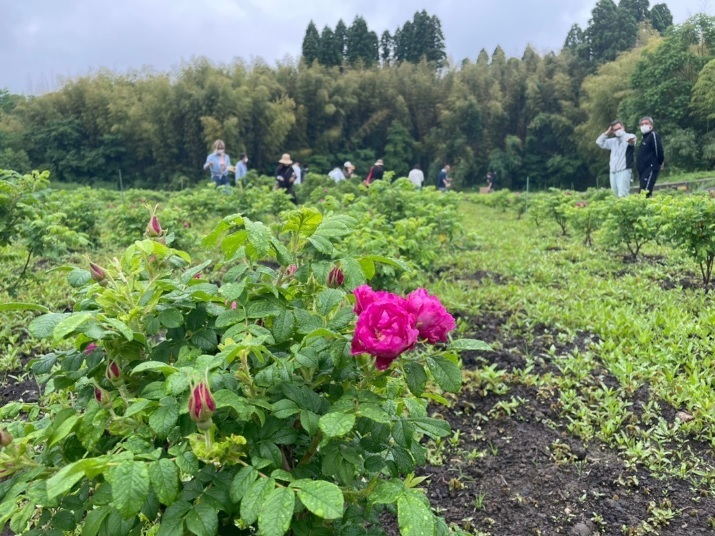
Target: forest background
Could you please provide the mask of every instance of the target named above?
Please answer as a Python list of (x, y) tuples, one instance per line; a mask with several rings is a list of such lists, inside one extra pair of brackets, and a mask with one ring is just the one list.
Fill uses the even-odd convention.
[(715, 161), (715, 65), (715, 18), (700, 14), (675, 27), (667, 4), (650, 5), (648, 0), (598, 0), (586, 28), (573, 25), (560, 51), (541, 55), (529, 45), (521, 57), (508, 57), (500, 46), (454, 64), (448, 62), (440, 19), (421, 10), (392, 33), (375, 34), (362, 17), (319, 30), (311, 23), (306, 30), (299, 60), (270, 66), (260, 61), (216, 64), (205, 58), (194, 59), (172, 72), (141, 71), (126, 73), (103, 71), (66, 81), (59, 90), (36, 96), (22, 96), (0, 89), (0, 167), (19, 170), (48, 169), (59, 182), (115, 186), (121, 173), (124, 185), (175, 189), (207, 180), (201, 168), (215, 138), (225, 139), (231, 157), (247, 152), (251, 168), (270, 174), (285, 151), (317, 172), (326, 172), (350, 159), (363, 177), (378, 157), (400, 177), (419, 164), (431, 185), (443, 164), (452, 164), (459, 187), (482, 185), (488, 169), (498, 173), (498, 187), (523, 189), (528, 176), (533, 187), (584, 187), (607, 184), (607, 158), (593, 141), (613, 119), (620, 118), (633, 133), (641, 116), (651, 115), (664, 140), (669, 173), (711, 169)]

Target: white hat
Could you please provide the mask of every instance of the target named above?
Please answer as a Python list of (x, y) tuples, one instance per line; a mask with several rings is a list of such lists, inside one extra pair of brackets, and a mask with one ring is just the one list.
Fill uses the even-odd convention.
[(346, 161), (343, 166), (345, 168), (350, 168), (354, 169), (355, 168), (350, 161)]

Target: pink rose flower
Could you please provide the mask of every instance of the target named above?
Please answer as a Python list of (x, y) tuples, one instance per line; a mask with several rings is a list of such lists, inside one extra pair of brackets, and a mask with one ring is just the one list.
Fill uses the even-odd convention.
[(443, 342), (447, 341), (447, 334), (453, 330), (456, 326), (455, 320), (448, 312), (437, 297), (430, 295), (425, 288), (420, 288), (408, 295), (406, 308), (408, 312), (412, 314), (416, 320), (416, 327), (419, 332), (420, 338), (425, 339), (431, 343)]
[(413, 347), (417, 340), (419, 333), (414, 327), (415, 319), (404, 307), (395, 300), (385, 299), (379, 299), (368, 305), (362, 310), (357, 322), (352, 342), (351, 353), (355, 355), (362, 353), (368, 353), (376, 358), (376, 366), (380, 371), (388, 368), (392, 361), (405, 351)]
[(354, 290), (353, 293), (356, 299), (356, 303), (354, 307), (354, 312), (359, 315), (372, 303), (376, 301), (390, 301), (404, 308), (406, 303), (405, 299), (400, 296), (384, 291), (374, 291), (369, 285), (361, 285)]
[(92, 353), (98, 348), (96, 344), (93, 342), (91, 342), (84, 350), (85, 355), (88, 356)]

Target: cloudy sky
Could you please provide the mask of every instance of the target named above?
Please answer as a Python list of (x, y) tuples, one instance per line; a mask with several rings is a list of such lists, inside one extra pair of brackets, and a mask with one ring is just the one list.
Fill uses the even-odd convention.
[[(259, 57), (271, 63), (298, 55), (306, 26), (312, 18), (320, 30), (326, 23), (332, 27), (342, 17), (348, 26), (357, 13), (363, 15), (371, 28), (379, 33), (386, 29), (392, 31), (423, 7), (441, 18), (449, 56), (457, 62), (466, 57), (475, 58), (482, 47), (491, 52), (498, 43), (511, 55), (520, 55), (528, 43), (541, 52), (560, 48), (572, 23), (586, 24), (596, 0), (432, 0), (428, 3), (422, 0), (150, 0), (0, 0), (0, 87), (19, 93), (41, 93), (58, 87), (63, 77), (82, 75), (101, 67), (122, 71), (150, 66), (162, 71), (168, 70), (193, 57), (204, 56), (216, 62), (229, 62), (237, 56), (249, 60)], [(677, 24), (698, 12), (715, 13), (713, 0), (668, 0)]]

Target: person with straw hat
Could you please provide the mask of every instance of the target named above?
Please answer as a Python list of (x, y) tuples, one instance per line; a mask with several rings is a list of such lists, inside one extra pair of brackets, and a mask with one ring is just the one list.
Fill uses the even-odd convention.
[(379, 158), (371, 168), (365, 181), (365, 184), (368, 185), (377, 180), (381, 180), (384, 175), (384, 165), (382, 160)]
[(285, 189), (287, 193), (291, 196), (293, 203), (297, 205), (297, 199), (295, 193), (294, 185), (296, 178), (295, 170), (293, 168), (293, 162), (289, 153), (284, 153), (278, 163), (275, 174), (277, 182), (276, 184), (276, 188)]

